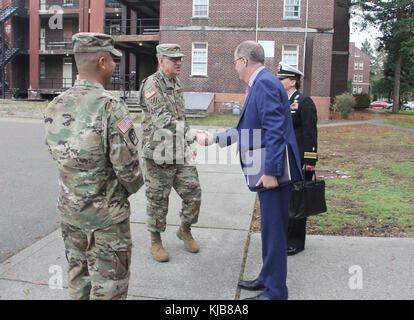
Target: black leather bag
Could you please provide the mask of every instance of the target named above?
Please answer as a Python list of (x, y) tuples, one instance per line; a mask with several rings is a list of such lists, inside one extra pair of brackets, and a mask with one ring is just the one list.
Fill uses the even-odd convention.
[(316, 175), (314, 172), (313, 176), (313, 180), (304, 180), (293, 183), (291, 194), (289, 210), (289, 219), (300, 219), (311, 216), (326, 212), (327, 211), (325, 197), (325, 180), (316, 180)]

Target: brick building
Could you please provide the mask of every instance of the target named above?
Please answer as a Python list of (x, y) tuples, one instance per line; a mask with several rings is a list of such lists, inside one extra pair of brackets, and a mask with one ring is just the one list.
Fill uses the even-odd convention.
[(156, 70), (155, 48), (157, 44), (171, 42), (180, 44), (186, 56), (180, 77), (187, 92), (213, 92), (217, 109), (223, 101), (238, 100), (243, 103), (244, 85), (238, 78), (233, 65), (233, 52), (237, 44), (245, 40), (256, 40), (262, 43), (266, 52), (266, 66), (275, 73), (279, 61), (284, 61), (305, 71), (303, 91), (314, 98), (320, 118), (328, 118), (331, 99), (336, 95), (345, 91), (348, 73), (349, 33), (349, 14), (347, 10), (336, 5), (336, 1), (316, 0), (246, 0), (232, 1), (210, 0), (118, 0), (31, 0), (24, 2), (29, 13), (25, 16), (14, 16), (11, 22), (13, 33), (24, 36), (29, 50), (10, 63), (8, 74), (10, 86), (28, 92), (29, 97), (38, 97), (57, 94), (72, 84), (76, 77), (76, 72), (70, 40), (71, 35), (80, 31), (103, 32), (114, 35), (118, 47), (125, 55), (118, 61), (112, 90), (137, 89), (142, 79)]
[(370, 94), (370, 56), (355, 46), (355, 43), (351, 42), (349, 50), (350, 54), (349, 53), (348, 76), (348, 81), (352, 79), (352, 90), (353, 94)]

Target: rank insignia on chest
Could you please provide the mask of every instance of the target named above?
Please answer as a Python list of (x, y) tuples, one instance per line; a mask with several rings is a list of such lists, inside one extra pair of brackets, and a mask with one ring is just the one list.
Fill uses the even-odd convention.
[(296, 101), (295, 103), (291, 104), (290, 109), (291, 107), (291, 111), (295, 111), (298, 110), (299, 105)]
[(118, 127), (124, 135), (133, 125), (133, 123), (132, 121), (129, 117), (125, 117), (120, 123), (119, 121)]
[(153, 89), (149, 89), (151, 90), (146, 91), (144, 95), (145, 96), (147, 100), (154, 96), (156, 93), (157, 92)]

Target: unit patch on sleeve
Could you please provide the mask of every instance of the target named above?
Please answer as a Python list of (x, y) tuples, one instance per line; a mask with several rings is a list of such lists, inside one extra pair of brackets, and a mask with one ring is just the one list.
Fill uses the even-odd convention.
[(157, 92), (153, 89), (149, 89), (151, 90), (146, 91), (144, 95), (145, 96), (147, 100), (154, 96)]
[(122, 121), (118, 123), (118, 127), (123, 134), (124, 134), (133, 126), (133, 122), (132, 121), (129, 117), (125, 117)]

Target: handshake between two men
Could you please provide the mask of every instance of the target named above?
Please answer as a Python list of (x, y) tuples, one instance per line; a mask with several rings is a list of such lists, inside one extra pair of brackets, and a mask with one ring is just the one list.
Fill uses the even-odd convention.
[(205, 130), (197, 130), (196, 136), (196, 140), (199, 145), (204, 146), (209, 146), (213, 144), (214, 142), (214, 137), (212, 134)]

